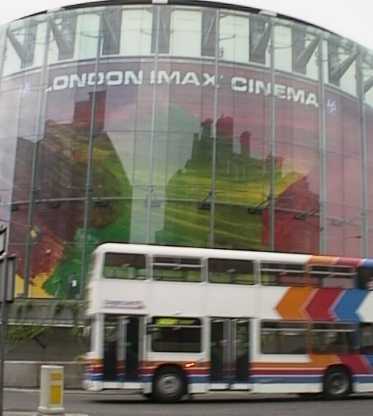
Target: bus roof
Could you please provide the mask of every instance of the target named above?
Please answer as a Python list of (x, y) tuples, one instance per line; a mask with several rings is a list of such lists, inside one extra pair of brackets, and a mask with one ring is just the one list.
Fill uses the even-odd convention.
[(96, 248), (95, 253), (99, 254), (103, 254), (107, 252), (118, 253), (139, 253), (164, 256), (180, 256), (210, 258), (227, 258), (247, 260), (256, 260), (272, 262), (282, 262), (298, 264), (321, 264), (326, 266), (331, 265), (349, 266), (354, 267), (363, 266), (369, 268), (373, 268), (373, 259), (367, 259), (347, 257), (327, 256), (315, 256), (307, 254), (283, 253), (273, 252), (219, 249), (203, 248), (176, 246), (169, 246), (121, 243), (104, 243)]

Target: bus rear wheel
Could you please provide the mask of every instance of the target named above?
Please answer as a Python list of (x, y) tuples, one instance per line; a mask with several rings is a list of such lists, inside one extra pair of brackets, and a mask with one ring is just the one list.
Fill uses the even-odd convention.
[(350, 376), (347, 370), (341, 367), (332, 369), (327, 372), (324, 379), (324, 384), (323, 391), (324, 397), (330, 400), (337, 399), (341, 399), (346, 397), (350, 394), (351, 390), (351, 381)]
[(155, 378), (153, 384), (153, 396), (156, 401), (166, 403), (173, 403), (179, 401), (184, 395), (186, 391), (186, 386), (184, 378), (182, 371), (172, 367), (166, 367), (161, 369), (156, 373)]

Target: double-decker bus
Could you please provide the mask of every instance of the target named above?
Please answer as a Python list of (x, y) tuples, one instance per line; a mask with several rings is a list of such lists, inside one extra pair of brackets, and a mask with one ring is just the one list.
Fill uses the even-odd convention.
[(88, 363), (84, 384), (87, 389), (95, 391), (106, 389), (135, 389), (158, 401), (170, 402), (180, 400), (184, 395), (219, 390), (241, 390), (250, 393), (321, 393), (328, 398), (342, 398), (354, 392), (373, 392), (373, 260), (363, 259), (245, 251), (107, 243), (98, 247), (93, 254), (88, 291), (88, 314), (91, 330), (91, 348), (87, 356)]

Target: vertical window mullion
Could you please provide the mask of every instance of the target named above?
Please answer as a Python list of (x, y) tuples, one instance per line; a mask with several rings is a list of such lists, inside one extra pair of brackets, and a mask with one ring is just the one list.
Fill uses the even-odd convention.
[[(171, 8), (167, 6), (160, 7), (160, 19), (159, 30), (157, 34), (157, 14), (153, 12), (152, 34), (151, 53), (159, 53), (168, 54), (170, 51), (170, 39), (171, 17)], [(156, 50), (157, 42), (156, 36), (158, 36), (158, 51)]]
[(216, 49), (216, 35), (217, 37), (216, 30), (216, 13), (214, 10), (206, 9), (202, 11), (202, 25), (201, 48), (201, 55), (204, 56), (215, 57)]

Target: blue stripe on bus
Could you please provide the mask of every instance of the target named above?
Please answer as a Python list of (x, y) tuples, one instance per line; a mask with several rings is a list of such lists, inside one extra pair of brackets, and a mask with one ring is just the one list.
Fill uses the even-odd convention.
[(364, 300), (367, 295), (367, 292), (362, 290), (356, 289), (346, 290), (342, 297), (338, 301), (336, 307), (334, 308), (334, 312), (337, 318), (342, 321), (350, 321), (359, 322), (360, 319), (356, 312), (361, 304)]
[[(209, 376), (207, 375), (201, 375), (197, 374), (199, 375), (187, 375), (188, 379), (188, 381), (195, 382), (205, 382), (209, 381)], [(143, 380), (145, 382), (151, 381), (153, 377), (154, 376), (150, 374), (148, 375), (143, 375), (141, 376), (141, 380)]]
[(209, 377), (207, 376), (188, 376), (188, 380), (192, 383), (209, 383)]
[(373, 260), (371, 259), (363, 259), (362, 262), (362, 266), (370, 268), (373, 268)]
[(371, 366), (373, 367), (373, 354), (369, 354), (365, 355), (365, 357)]
[[(297, 383), (322, 383), (322, 376), (316, 376), (312, 375), (308, 376), (307, 375), (291, 376), (286, 376), (276, 375), (270, 376), (271, 375), (263, 377), (264, 376), (252, 376), (252, 383), (265, 384), (277, 384), (286, 383), (290, 384)], [(373, 383), (373, 375), (353, 375), (353, 381), (363, 384), (368, 383)]]
[(95, 381), (103, 381), (104, 377), (103, 378), (103, 374), (89, 374), (87, 378), (90, 380)]
[(266, 384), (270, 384), (293, 383), (319, 383), (323, 380), (321, 376), (310, 375), (308, 376), (306, 375), (292, 376), (272, 375), (274, 376), (268, 375), (270, 376), (252, 376), (252, 383)]
[(362, 384), (365, 383), (373, 383), (373, 375), (354, 375), (353, 378), (354, 382), (357, 382)]

